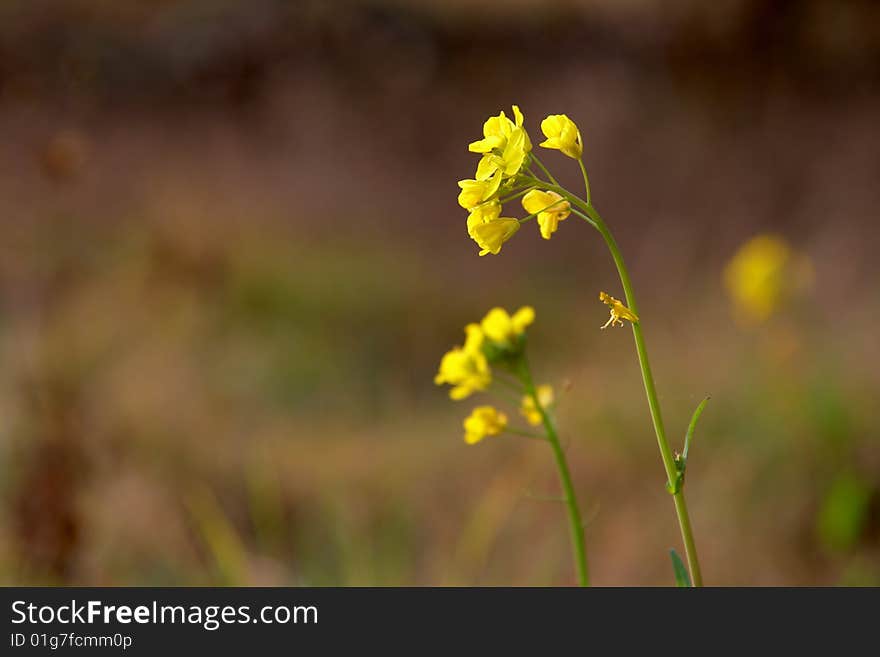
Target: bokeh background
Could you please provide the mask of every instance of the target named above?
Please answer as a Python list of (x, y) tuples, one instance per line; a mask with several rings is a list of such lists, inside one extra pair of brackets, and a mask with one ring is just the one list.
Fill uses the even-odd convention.
[[(680, 543), (628, 330), (598, 331), (608, 316), (596, 293), (621, 293), (608, 253), (595, 232), (574, 217), (548, 242), (523, 229), (498, 257), (479, 258), (456, 202), (456, 181), (471, 176), (476, 158), (466, 150), (487, 116), (518, 102), (535, 142), (543, 115), (565, 111), (582, 129), (595, 202), (615, 231), (632, 269), (668, 430), (678, 446), (695, 404), (711, 393), (690, 458), (688, 497), (707, 583), (726, 585), (880, 585), (880, 386), (878, 225), (880, 196), (880, 6), (868, 0), (724, 0), (418, 1), (4, 0), (0, 8), (0, 578), (3, 584), (179, 585), (562, 585), (574, 583), (563, 507), (540, 499), (558, 491), (550, 450), (514, 436), (465, 446), (460, 426), (473, 401), (454, 403), (432, 381), (439, 358), (492, 305), (537, 307), (529, 348), (538, 380), (557, 385), (559, 418), (585, 514), (593, 580), (601, 585), (672, 585), (668, 549)], [(767, 307), (750, 318), (731, 296), (724, 273), (742, 245), (762, 234), (787, 245), (786, 261), (760, 269), (746, 285)], [(573, 162), (550, 152), (543, 160), (575, 189), (580, 176)]]

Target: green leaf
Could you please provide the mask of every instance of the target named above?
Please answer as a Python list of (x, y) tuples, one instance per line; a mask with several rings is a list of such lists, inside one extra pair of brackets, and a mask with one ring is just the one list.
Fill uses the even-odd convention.
[(688, 588), (692, 586), (690, 578), (687, 569), (682, 560), (675, 550), (671, 548), (670, 555), (672, 563), (677, 587)]
[(686, 466), (690, 445), (697, 423), (701, 416), (706, 405), (711, 397), (706, 397), (697, 407), (694, 412), (687, 430), (682, 457), (683, 464)]
[(854, 548), (862, 536), (868, 523), (870, 510), (872, 493), (870, 485), (856, 473), (849, 472), (838, 475), (832, 482), (821, 503), (816, 520), (816, 527), (823, 546), (830, 551), (845, 551)]

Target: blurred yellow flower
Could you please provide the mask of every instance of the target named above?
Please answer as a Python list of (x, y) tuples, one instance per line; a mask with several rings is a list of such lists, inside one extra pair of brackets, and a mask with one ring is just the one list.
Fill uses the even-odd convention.
[(485, 337), (494, 342), (501, 343), (513, 343), (524, 333), (526, 328), (534, 322), (535, 312), (531, 306), (523, 306), (511, 317), (504, 308), (497, 307), (490, 310), (481, 322), (481, 329)]
[(493, 407), (487, 405), (474, 408), (471, 414), (464, 420), (463, 425), (465, 431), (464, 438), (465, 442), (469, 444), (475, 444), (479, 442), (487, 436), (491, 436), (498, 435), (503, 432), (507, 425), (507, 416)]
[(571, 158), (580, 159), (583, 150), (581, 136), (576, 124), (564, 114), (547, 116), (541, 123), (541, 130), (547, 139), (539, 145), (549, 149), (558, 149)]
[[(525, 418), (529, 424), (536, 426), (542, 424), (542, 416), (534, 399), (531, 395), (524, 395), (521, 403), (520, 412)], [(555, 398), (552, 386), (548, 385), (540, 385), (536, 389), (539, 404), (546, 411), (554, 402)]]
[(483, 256), (489, 253), (496, 255), (500, 252), (502, 245), (512, 237), (520, 228), (519, 220), (512, 218), (502, 217), (482, 223), (469, 224), (469, 233), (481, 248), (479, 255)]
[(450, 392), (450, 398), (457, 400), (464, 399), (474, 392), (486, 389), (492, 381), (491, 374), (488, 362), (482, 351), (484, 336), (478, 324), (471, 323), (465, 327), (466, 339), (463, 347), (455, 347), (444, 355), (434, 380), (435, 384), (440, 385), (447, 383), (454, 386)]
[(624, 326), (624, 319), (634, 323), (639, 321), (638, 317), (621, 302), (603, 291), (599, 295), (600, 300), (610, 307), (610, 317), (607, 323), (600, 328), (606, 329), (609, 325), (613, 327), (617, 322), (620, 326)]
[(459, 181), (458, 186), (462, 189), (457, 199), (460, 206), (469, 210), (489, 200), (497, 194), (501, 181), (501, 174), (496, 174), (485, 180), (477, 180), (467, 179)]
[(808, 258), (794, 252), (783, 239), (770, 235), (758, 235), (745, 243), (730, 260), (724, 271), (724, 283), (733, 303), (736, 316), (745, 323), (758, 324), (768, 319), (780, 306), (792, 292), (808, 287), (812, 281), (812, 265)]
[(529, 214), (537, 214), (537, 219), (541, 235), (545, 239), (549, 239), (558, 227), (558, 223), (570, 216), (570, 204), (556, 192), (536, 190), (529, 191), (522, 199), (522, 205)]

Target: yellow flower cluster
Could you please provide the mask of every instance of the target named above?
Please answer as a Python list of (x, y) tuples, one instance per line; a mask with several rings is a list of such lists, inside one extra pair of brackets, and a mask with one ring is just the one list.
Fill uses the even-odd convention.
[[(506, 310), (498, 307), (491, 309), (479, 323), (468, 324), (465, 328), (466, 338), (463, 346), (456, 346), (442, 357), (439, 368), (434, 380), (437, 385), (449, 384), (453, 386), (449, 394), (452, 399), (461, 400), (474, 393), (486, 390), (492, 381), (491, 362), (517, 356), (522, 348), (526, 329), (535, 319), (534, 308), (525, 305), (511, 316)], [(501, 433), (506, 428), (507, 416), (490, 406), (481, 406), (474, 409), (471, 415), (464, 421), (465, 441), (472, 445), (484, 437)]]
[(481, 322), (481, 328), (485, 336), (498, 345), (506, 347), (514, 346), (517, 340), (525, 333), (525, 329), (535, 321), (535, 310), (529, 306), (524, 306), (511, 316), (504, 309), (497, 307), (490, 310)]
[(525, 164), (532, 146), (523, 124), (523, 116), (519, 108), (514, 104), (513, 109), (514, 121), (507, 117), (503, 111), (487, 120), (483, 128), (483, 138), (469, 144), (469, 151), (482, 155), (477, 167), (475, 178), (459, 181), (460, 193), (458, 199), (459, 204), (469, 212), (467, 223), (468, 234), (481, 248), (480, 255), (498, 254), (503, 243), (510, 239), (521, 227), (518, 219), (500, 216), (502, 208), (497, 196), (502, 187), (509, 189)]
[[(530, 164), (532, 144), (524, 125), (524, 118), (518, 106), (512, 107), (513, 119), (507, 117), (504, 111), (486, 120), (483, 127), (483, 138), (469, 144), (470, 151), (481, 155), (474, 178), (459, 181), (458, 204), (469, 212), (467, 223), (468, 234), (480, 247), (479, 256), (500, 253), (503, 244), (513, 237), (525, 220), (502, 216), (502, 204), (499, 197), (505, 192), (514, 190), (523, 171)], [(532, 189), (522, 200), (522, 205), (529, 215), (526, 219), (537, 216), (540, 233), (544, 239), (549, 239), (557, 229), (559, 223), (570, 215), (570, 204), (555, 192)], [(565, 115), (550, 115), (542, 121), (541, 128), (546, 140), (539, 145), (546, 148), (559, 150), (570, 157), (581, 158), (582, 144), (578, 127)]]

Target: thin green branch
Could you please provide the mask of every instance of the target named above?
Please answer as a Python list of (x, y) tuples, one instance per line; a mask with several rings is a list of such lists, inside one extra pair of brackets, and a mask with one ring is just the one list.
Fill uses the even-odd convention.
[(579, 585), (584, 586), (589, 586), (589, 576), (583, 525), (572, 480), (565, 455), (560, 443), (557, 431), (552, 420), (540, 402), (525, 355), (520, 358), (520, 377), (528, 395), (533, 399), (535, 406), (539, 413), (548, 439), (554, 454), (568, 512), (569, 523), (573, 554)]
[(581, 170), (584, 182), (586, 195), (586, 200), (588, 205), (592, 205), (591, 192), (589, 180), (585, 166), (582, 157), (577, 159)]
[(534, 152), (531, 155), (531, 157), (548, 178), (551, 183), (557, 186), (560, 186), (558, 180), (554, 177), (537, 156)]
[(503, 204), (516, 199), (527, 194), (530, 190), (536, 189), (536, 185), (532, 185), (516, 190), (512, 190), (513, 193), (509, 196), (499, 200), (500, 203)]
[(536, 440), (542, 441), (542, 442), (548, 439), (544, 436), (526, 431), (507, 427), (504, 431), (511, 434)]
[(576, 209), (572, 208), (572, 213), (580, 217), (592, 226), (598, 230), (598, 227), (592, 219), (586, 215)]
[[(667, 440), (659, 403), (642, 329), (642, 321), (632, 323), (632, 329), (645, 390), (651, 416), (664, 467), (669, 482), (676, 482), (678, 473), (673, 453)], [(605, 240), (617, 268), (628, 306), (635, 314), (641, 317), (628, 270), (624, 262), (622, 254), (612, 234), (598, 212), (592, 206), (586, 211), (590, 219)], [(702, 586), (702, 577), (686, 503), (682, 488), (676, 488), (673, 493), (674, 502), (694, 586)]]

